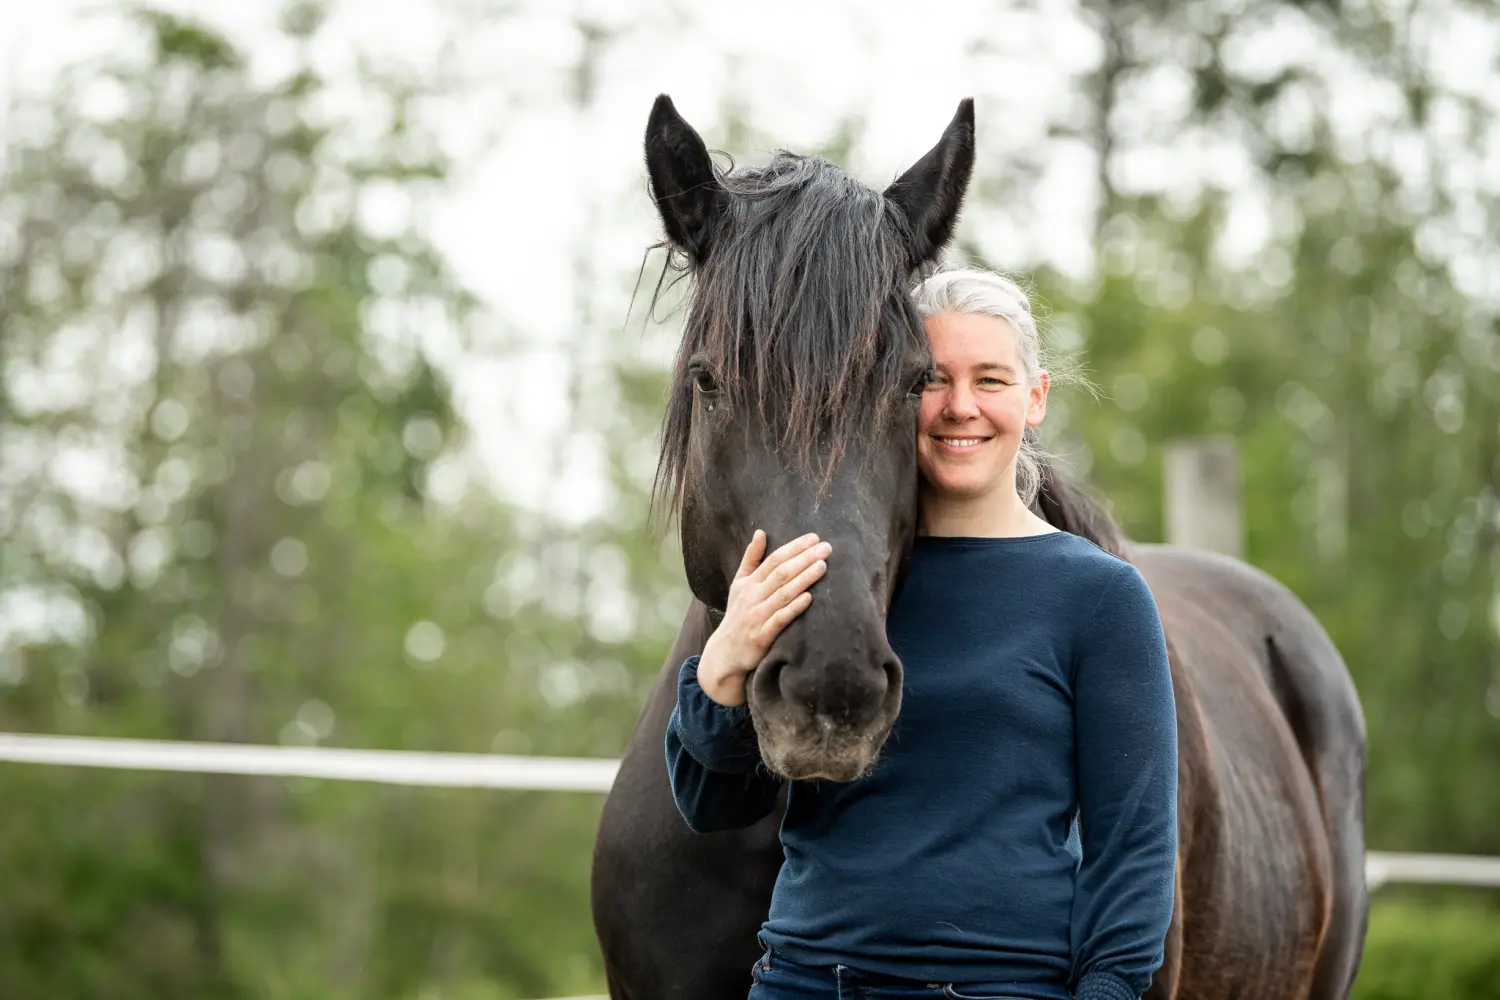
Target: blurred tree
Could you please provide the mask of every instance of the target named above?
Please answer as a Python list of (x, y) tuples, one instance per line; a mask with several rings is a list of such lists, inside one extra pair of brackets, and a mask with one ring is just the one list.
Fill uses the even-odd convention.
[[(331, 85), (310, 68), (321, 8), (295, 4), (282, 21), (298, 65), (269, 86), (255, 81), (235, 46), (206, 27), (149, 9), (132, 16), (131, 48), (70, 73), (50, 99), (19, 106), (0, 184), (0, 361), (6, 404), (0, 411), (0, 729), (254, 742), (609, 755), (624, 741), (641, 690), (629, 663), (656, 658), (683, 608), (660, 548), (641, 534), (642, 503), (624, 498), (610, 521), (564, 536), (472, 489), (470, 459), (442, 369), (460, 359), (473, 323), (486, 321), (412, 225), (447, 168), (418, 122), (411, 85), (375, 74), (363, 83), (357, 120), (330, 116)], [(9, 767), (0, 770), (0, 868), (11, 891), (0, 905), (0, 982), (7, 997), (383, 996), (437, 990), (448, 996), (532, 996), (593, 985), (598, 965), (587, 919), (586, 862), (597, 801), (568, 797), (384, 791), (246, 778), (130, 776)]]
[[(1500, 109), (1475, 96), (1481, 85), (1445, 71), (1440, 40), (1475, 18), (1474, 30), (1494, 30), (1495, 13), (1460, 4), (1390, 5), (1198, 0), (1186, 6), (1141, 2), (1085, 3), (1105, 44), (1092, 87), (1091, 137), (1100, 176), (1096, 277), (1085, 286), (1042, 274), (1064, 347), (1082, 347), (1108, 401), (1096, 410), (1061, 409), (1048, 424), (1071, 441), (1083, 466), (1138, 539), (1160, 538), (1161, 447), (1173, 437), (1230, 432), (1241, 444), (1249, 558), (1294, 588), (1327, 625), (1356, 675), (1370, 726), (1369, 839), (1375, 847), (1500, 853), (1496, 800), (1483, 790), (1500, 787), (1500, 618), (1500, 342), (1494, 286), (1478, 277), (1500, 265), (1492, 220), (1500, 187), (1477, 166), (1500, 144)], [(1198, 176), (1170, 165), (1196, 150), (1204, 166)], [(1354, 89), (1376, 97), (1365, 106), (1349, 98)], [(1140, 112), (1152, 93), (1157, 113)]]

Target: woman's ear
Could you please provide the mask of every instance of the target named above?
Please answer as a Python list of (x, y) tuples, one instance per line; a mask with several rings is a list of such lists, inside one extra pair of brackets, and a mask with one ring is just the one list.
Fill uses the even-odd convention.
[(661, 94), (654, 103), (645, 134), (645, 153), (651, 192), (671, 244), (689, 255), (695, 264), (702, 264), (708, 257), (715, 221), (728, 203), (728, 195), (717, 178), (706, 146), (696, 131), (682, 118), (667, 95)]
[(975, 152), (973, 99), (967, 98), (962, 101), (938, 144), (887, 188), (883, 196), (899, 210), (908, 227), (909, 265), (913, 270), (934, 260), (953, 235), (961, 205), (972, 174)]
[(1026, 420), (1027, 426), (1037, 426), (1043, 421), (1046, 411), (1047, 396), (1050, 388), (1050, 375), (1044, 370), (1040, 370), (1031, 381), (1028, 390), (1028, 402)]

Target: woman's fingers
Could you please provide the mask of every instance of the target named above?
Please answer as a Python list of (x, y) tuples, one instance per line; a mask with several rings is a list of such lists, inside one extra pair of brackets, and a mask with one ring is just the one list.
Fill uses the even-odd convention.
[[(752, 575), (755, 580), (762, 582), (769, 580), (784, 564), (793, 559), (810, 547), (818, 543), (818, 536), (811, 532), (782, 545), (765, 558)], [(785, 583), (784, 578), (776, 584)]]
[(761, 637), (764, 642), (768, 643), (772, 640), (794, 619), (810, 605), (812, 596), (810, 592), (804, 591), (769, 617), (761, 630)]
[(828, 542), (820, 542), (809, 547), (777, 568), (768, 581), (771, 586), (778, 589), (785, 586), (797, 578), (810, 567), (820, 561), (825, 560), (833, 549)]
[(828, 571), (826, 560), (833, 547), (811, 532), (782, 545), (766, 556), (767, 534), (757, 528), (736, 572), (727, 617), (723, 627), (725, 637), (737, 634), (736, 648), (743, 644), (741, 659), (749, 668), (759, 661), (765, 649), (786, 626), (811, 604), (811, 595), (807, 590)]
[(766, 544), (766, 536), (763, 530), (756, 529), (753, 534), (752, 539), (745, 551), (735, 575), (735, 579), (740, 579), (751, 575), (760, 563), (761, 558), (764, 553)]
[(761, 579), (765, 595), (767, 596), (789, 583), (815, 562), (826, 558), (831, 552), (831, 545), (826, 542), (817, 542), (796, 551), (764, 574)]
[(786, 606), (810, 588), (812, 584), (822, 577), (826, 571), (828, 565), (821, 558), (817, 558), (804, 568), (793, 578), (772, 593), (767, 602), (773, 611)]

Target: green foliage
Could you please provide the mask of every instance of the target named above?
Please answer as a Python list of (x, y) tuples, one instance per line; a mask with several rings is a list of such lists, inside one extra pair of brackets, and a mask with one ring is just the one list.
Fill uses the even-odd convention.
[(1500, 911), (1471, 904), (1438, 906), (1394, 901), (1374, 906), (1361, 969), (1353, 994), (1353, 1000), (1425, 1000), (1439, 996), (1451, 1000), (1495, 1000), (1500, 997)]
[[(1072, 332), (1106, 393), (1100, 406), (1067, 399), (1046, 428), (1137, 539), (1161, 539), (1161, 450), (1175, 438), (1230, 434), (1240, 447), (1247, 558), (1298, 592), (1329, 631), (1348, 663), (1364, 701), (1370, 740), (1369, 843), (1389, 848), (1500, 854), (1493, 799), (1473, 790), (1500, 787), (1500, 619), (1500, 346), (1491, 309), (1463, 290), (1455, 275), (1495, 255), (1494, 241), (1438, 247), (1432, 234), (1448, 226), (1458, 198), (1436, 181), (1420, 195), (1398, 165), (1373, 155), (1350, 160), (1333, 138), (1336, 122), (1316, 115), (1296, 139), (1282, 137), (1279, 103), (1287, 93), (1317, 85), (1305, 66), (1264, 79), (1223, 65), (1223, 36), (1197, 37), (1199, 104), (1183, 127), (1223, 128), (1226, 108), (1259, 166), (1273, 232), (1252, 258), (1227, 265), (1214, 247), (1228, 227), (1229, 193), (1210, 187), (1183, 205), (1162, 197), (1107, 191), (1097, 240), (1101, 274), (1085, 287), (1045, 274), (1038, 277), (1060, 328)], [(1399, 51), (1387, 33), (1349, 30), (1335, 36), (1342, 49), (1408, 95), (1407, 107), (1387, 133), (1442, 160), (1426, 111), (1439, 88), (1421, 61)], [(1121, 80), (1174, 62), (1176, 50), (1159, 39), (1184, 36), (1170, 21), (1155, 21), (1148, 5), (1123, 5), (1116, 72)]]
[(137, 15), (140, 22), (151, 28), (159, 62), (165, 64), (179, 60), (197, 68), (214, 69), (233, 68), (241, 63), (240, 55), (226, 40), (196, 24), (169, 13), (142, 8)]
[[(315, 111), (329, 86), (308, 64), (259, 86), (232, 43), (205, 27), (149, 11), (135, 17), (151, 58), (114, 57), (68, 76), (41, 110), (49, 128), (19, 136), (0, 179), (0, 385), (0, 454), (22, 457), (0, 479), (0, 600), (48, 601), (48, 614), (0, 626), (0, 730), (403, 749), (611, 756), (626, 740), (642, 691), (685, 605), (670, 552), (646, 541), (635, 469), (616, 466), (623, 520), (562, 533), (465, 486), (439, 491), (436, 480), (463, 474), (466, 438), (426, 335), (468, 330), (475, 304), (415, 231), (369, 231), (354, 208), (369, 193), (417, 204), (446, 168), (402, 113), (350, 155)], [(46, 997), (299, 997), (418, 996), (510, 1000), (593, 989), (600, 970), (585, 901), (596, 797), (373, 789), (233, 777), (133, 775), (0, 766), (0, 870), (11, 887), (0, 907), (0, 995), (18, 1000)], [(631, 441), (648, 407), (645, 376), (606, 432)], [(106, 121), (79, 106), (102, 86), (123, 98)], [(285, 19), (294, 36), (317, 31), (317, 10), (297, 7)], [(59, 474), (81, 452), (99, 463), (89, 476)], [(397, 83), (372, 82), (399, 109), (407, 98)]]

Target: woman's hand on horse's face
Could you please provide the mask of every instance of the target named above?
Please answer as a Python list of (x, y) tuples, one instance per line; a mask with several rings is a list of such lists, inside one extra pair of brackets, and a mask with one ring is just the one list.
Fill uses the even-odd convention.
[(830, 544), (809, 533), (783, 545), (762, 560), (767, 543), (765, 533), (757, 529), (745, 552), (730, 588), (724, 619), (708, 641), (698, 663), (699, 685), (712, 700), (731, 706), (745, 704), (745, 677), (757, 667), (780, 632), (812, 603), (811, 586), (826, 573)]

